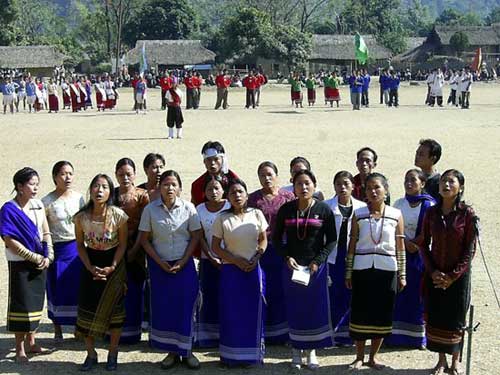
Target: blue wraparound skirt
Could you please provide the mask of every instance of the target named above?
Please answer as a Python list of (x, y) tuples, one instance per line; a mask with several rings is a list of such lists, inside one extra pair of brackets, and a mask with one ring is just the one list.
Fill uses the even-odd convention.
[(78, 302), (78, 293), (80, 282), (80, 277), (83, 266), (78, 254), (76, 240), (65, 242), (56, 242), (54, 245), (54, 262), (49, 268), (47, 274), (47, 281), (48, 317), (57, 325), (76, 325)]
[(142, 332), (141, 327), (143, 319), (144, 295), (145, 281), (138, 280), (128, 276), (127, 281), (127, 291), (125, 297), (125, 304), (126, 316), (120, 340), (120, 344), (134, 344), (140, 342)]
[(397, 295), (396, 300), (393, 318), (393, 326), (392, 335), (385, 339), (385, 343), (389, 345), (412, 347), (418, 348), (426, 345), (425, 333), (423, 300), (421, 296), (421, 291), (423, 268), (423, 262), (418, 252), (412, 254), (406, 253), (406, 274), (407, 284), (405, 288)]
[(260, 260), (260, 264), (265, 276), (266, 291), (265, 289), (266, 302), (265, 338), (266, 343), (275, 344), (285, 344), (289, 339), (289, 330), (286, 315), (285, 300), (283, 286), (282, 270), (284, 262), (283, 258), (276, 253), (272, 245), (270, 243), (265, 252)]
[(213, 265), (208, 259), (200, 259), (200, 289), (202, 297), (201, 307), (199, 312), (196, 327), (196, 345), (203, 348), (217, 347), (219, 344), (219, 296), (220, 270)]
[[(199, 283), (193, 259), (191, 257), (182, 270), (175, 274), (167, 273), (154, 261), (148, 258), (148, 264), (151, 286), (151, 314), (150, 342), (153, 347), (185, 357), (191, 355), (194, 333), (194, 325), (195, 313), (199, 299)], [(172, 265), (176, 262), (168, 262)]]
[(220, 279), (219, 300), (220, 322), (220, 343), (219, 347), (221, 361), (229, 365), (244, 364), (263, 364), (264, 352), (264, 277), (259, 264), (252, 272), (244, 272), (234, 265), (224, 264), (221, 269)]
[(333, 346), (333, 330), (330, 315), (330, 307), (328, 285), (328, 265), (322, 264), (314, 275), (312, 275), (308, 286), (301, 285), (291, 281), (292, 271), (284, 264), (282, 272), (288, 322), (290, 330), (290, 340), (293, 348), (306, 350), (323, 348)]

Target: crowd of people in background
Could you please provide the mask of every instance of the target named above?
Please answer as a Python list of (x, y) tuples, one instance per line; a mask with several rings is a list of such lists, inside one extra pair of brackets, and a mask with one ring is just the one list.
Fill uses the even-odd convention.
[[(440, 174), (436, 168), (442, 153), (440, 144), (432, 139), (420, 140), (412, 167), (400, 175), (406, 194), (391, 205), (388, 181), (381, 172), (377, 152), (368, 146), (356, 152), (356, 176), (343, 169), (333, 174), (334, 196), (325, 201), (309, 161), (299, 155), (290, 161), (290, 185), (280, 187), (277, 165), (265, 160), (256, 168), (261, 187), (250, 194), (244, 181), (228, 165), (226, 152), (221, 142), (209, 141), (201, 148), (205, 172), (191, 184), (191, 202), (179, 197), (184, 184), (178, 172), (166, 169), (166, 160), (161, 154), (149, 153), (142, 163), (148, 181), (136, 185), (137, 168), (133, 160), (122, 157), (114, 167), (115, 182), (110, 174), (99, 173), (90, 181), (88, 202), (72, 188), (77, 171), (69, 161), (58, 161), (51, 170), (55, 187), (39, 201), (40, 180), (38, 172), (27, 166), (13, 174), (15, 196), (0, 209), (0, 235), (5, 243), (9, 272), (7, 330), (15, 333), (15, 361), (27, 362), (32, 354), (44, 351), (35, 340), (47, 292), (49, 316), (54, 325), (54, 341), (64, 346), (63, 325), (74, 326), (77, 336), (83, 338), (88, 355), (79, 370), (90, 371), (99, 364), (94, 340), (108, 336), (109, 348), (106, 370), (117, 370), (119, 346), (140, 343), (142, 322), (147, 322), (150, 346), (167, 354), (160, 364), (165, 370), (183, 363), (190, 369), (199, 369), (200, 363), (192, 350), (196, 348), (218, 348), (221, 368), (263, 365), (266, 344), (289, 345), (293, 369), (320, 367), (316, 349), (355, 345), (356, 356), (349, 366), (354, 371), (366, 366), (383, 369), (378, 352), (385, 339), (391, 346), (427, 349), (440, 354), (432, 375), (459, 374), (458, 362), (470, 295), (470, 268), (477, 236), (475, 212), (462, 201), (466, 182), (461, 172), (451, 168)], [(372, 340), (368, 360), (365, 355), (366, 340)]]
[[(203, 87), (214, 85), (218, 91), (214, 109), (229, 108), (228, 94), (231, 87), (243, 87), (246, 91), (245, 109), (259, 107), (262, 90), (270, 80), (261, 67), (249, 70), (245, 75), (235, 70), (233, 74), (226, 69), (219, 70), (215, 76), (211, 73), (204, 77), (196, 70), (175, 69), (162, 71), (157, 74), (154, 70), (130, 76), (127, 70), (122, 69), (118, 75), (102, 74), (81, 75), (67, 71), (63, 66), (55, 68), (52, 78), (33, 77), (28, 71), (8, 70), (0, 72), (0, 88), (3, 95), (3, 111), (14, 113), (21, 109), (30, 113), (45, 110), (55, 114), (61, 110), (70, 109), (74, 112), (90, 109), (101, 111), (114, 109), (119, 96), (118, 87), (132, 86), (134, 103), (132, 110), (138, 114), (147, 112), (147, 90), (153, 88), (161, 88), (161, 110), (175, 106), (175, 126), (182, 125), (181, 96), (175, 94), (181, 86), (185, 87), (184, 101), (185, 109), (199, 109)], [(378, 76), (380, 92), (380, 104), (396, 108), (400, 105), (399, 90), (401, 81), (424, 80), (428, 87), (425, 104), (443, 106), (443, 87), (448, 83), (450, 90), (446, 104), (468, 109), (470, 105), (470, 95), (472, 83), (485, 75), (480, 72), (474, 72), (468, 66), (458, 71), (445, 67), (423, 72), (419, 71), (413, 76), (409, 69), (401, 72), (391, 66), (372, 72)], [(316, 89), (322, 86), (325, 104), (333, 107), (334, 101), (338, 108), (341, 100), (339, 88), (348, 84), (353, 111), (370, 106), (370, 97), (371, 75), (366, 68), (356, 69), (349, 73), (347, 70), (310, 72), (308, 75), (301, 71), (290, 72), (287, 82), (291, 87), (291, 103), (297, 107), (302, 107), (303, 99), (302, 89), (306, 89), (308, 106), (314, 106), (317, 98)], [(172, 123), (174, 114), (172, 109), (168, 123)], [(279, 78), (277, 82), (283, 82), (283, 78)]]

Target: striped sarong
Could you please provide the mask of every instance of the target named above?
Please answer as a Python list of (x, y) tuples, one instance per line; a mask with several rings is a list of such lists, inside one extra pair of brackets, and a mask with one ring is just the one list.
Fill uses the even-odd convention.
[(38, 328), (42, 315), (45, 294), (46, 270), (36, 270), (33, 263), (25, 261), (8, 261), (9, 275), (9, 295), (7, 317), (7, 331), (14, 332), (33, 332)]
[[(83, 269), (81, 275), (76, 328), (77, 332), (85, 336), (100, 338), (104, 337), (108, 330), (122, 328), (125, 318), (124, 297), (126, 281), (126, 271), (124, 261), (121, 261), (118, 265), (114, 272), (112, 272), (107, 281), (93, 280), (93, 276), (87, 269)], [(87, 248), (87, 253), (89, 257), (90, 263), (98, 267), (103, 268), (111, 265), (117, 248), (113, 248), (106, 251)]]

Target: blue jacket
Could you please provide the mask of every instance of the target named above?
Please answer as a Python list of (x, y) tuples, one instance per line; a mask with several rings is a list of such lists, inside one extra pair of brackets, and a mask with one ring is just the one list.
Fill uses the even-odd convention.
[(379, 79), (380, 85), (383, 91), (388, 90), (389, 88), (389, 81), (388, 83), (389, 76), (382, 74)]
[(371, 80), (371, 78), (369, 74), (367, 72), (367, 74), (363, 76), (363, 83), (362, 90), (363, 92), (367, 92), (369, 88)]
[(391, 76), (389, 77), (388, 88), (392, 90), (396, 90), (399, 88), (400, 82), (400, 76), (398, 75), (394, 75), (396, 76)]
[(36, 92), (35, 82), (28, 82), (26, 85), (26, 92), (27, 96), (34, 96)]
[(364, 84), (363, 77), (350, 76), (349, 81), (350, 89), (352, 93), (360, 93), (362, 92), (363, 84)]

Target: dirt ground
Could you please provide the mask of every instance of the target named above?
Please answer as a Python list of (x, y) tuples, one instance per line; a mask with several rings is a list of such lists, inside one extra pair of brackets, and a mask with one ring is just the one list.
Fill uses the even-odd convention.
[[(53, 188), (50, 173), (53, 164), (60, 159), (70, 160), (76, 167), (76, 189), (86, 193), (91, 178), (100, 171), (113, 175), (115, 161), (126, 156), (134, 159), (139, 167), (147, 152), (159, 152), (165, 155), (168, 167), (178, 171), (184, 183), (183, 197), (189, 199), (190, 183), (204, 171), (200, 153), (203, 143), (209, 140), (219, 140), (224, 144), (229, 158), (230, 167), (244, 179), (252, 191), (259, 187), (256, 168), (261, 161), (272, 160), (279, 166), (282, 184), (288, 183), (288, 162), (297, 155), (308, 157), (326, 197), (333, 195), (332, 180), (334, 173), (344, 168), (355, 173), (355, 152), (367, 144), (379, 152), (378, 170), (388, 176), (393, 200), (403, 195), (403, 175), (413, 164), (415, 150), (420, 138), (435, 138), (443, 145), (443, 156), (438, 165), (440, 172), (452, 167), (463, 171), (466, 177), (465, 199), (472, 204), (482, 220), (483, 233), (482, 246), (496, 285), (500, 289), (499, 258), (495, 256), (495, 245), (500, 243), (499, 210), (495, 207), (500, 191), (493, 172), (500, 161), (500, 86), (496, 84), (475, 84), (471, 97), (471, 110), (463, 110), (451, 107), (429, 108), (424, 105), (425, 86), (404, 86), (400, 90), (400, 108), (388, 108), (378, 104), (378, 86), (372, 89), (370, 97), (372, 103), (369, 109), (353, 112), (348, 102), (348, 89), (343, 87), (341, 107), (332, 109), (324, 106), (322, 93), (318, 90), (318, 103), (312, 108), (295, 109), (290, 105), (289, 86), (266, 87), (262, 93), (260, 109), (244, 109), (244, 92), (240, 89), (231, 89), (229, 99), (231, 107), (225, 111), (214, 111), (215, 93), (214, 89), (204, 89), (199, 111), (184, 111), (185, 121), (184, 140), (166, 140), (165, 112), (159, 110), (160, 90), (148, 90), (148, 114), (139, 116), (132, 112), (132, 96), (130, 90), (122, 89), (117, 111), (101, 113), (91, 110), (76, 114), (65, 111), (58, 114), (39, 113), (35, 114), (0, 115), (0, 202), (12, 199), (12, 176), (20, 167), (31, 166), (41, 174), (41, 197)], [(5, 330), (7, 304), (8, 278), (5, 257), (0, 256), (0, 373), (19, 374), (63, 374), (75, 371), (85, 357), (83, 344), (69, 339), (61, 346), (54, 348), (50, 321), (45, 317), (38, 336), (42, 346), (53, 349), (43, 355), (32, 358), (30, 364), (20, 366), (13, 362), (13, 336)], [(473, 264), (473, 292), (472, 301), (476, 308), (476, 320), (482, 324), (473, 337), (472, 374), (500, 374), (499, 355), (499, 311), (479, 253)], [(428, 374), (437, 357), (428, 351), (383, 348), (380, 359), (392, 367), (379, 374)], [(119, 373), (144, 372), (156, 374), (163, 372), (158, 364), (165, 354), (149, 349), (145, 334), (140, 345), (121, 348)], [(268, 347), (264, 368), (248, 370), (231, 370), (232, 373), (281, 374), (289, 372), (289, 349), (282, 347)], [(320, 350), (321, 369), (318, 374), (347, 373), (347, 365), (354, 357), (354, 348)], [(202, 363), (201, 373), (217, 373), (218, 353), (201, 351), (197, 353)], [(99, 348), (100, 361), (106, 361), (106, 351)], [(180, 367), (169, 371), (177, 374), (189, 371)], [(146, 179), (140, 167), (137, 184)], [(363, 367), (362, 373), (373, 371)], [(105, 371), (103, 365), (96, 372)]]

